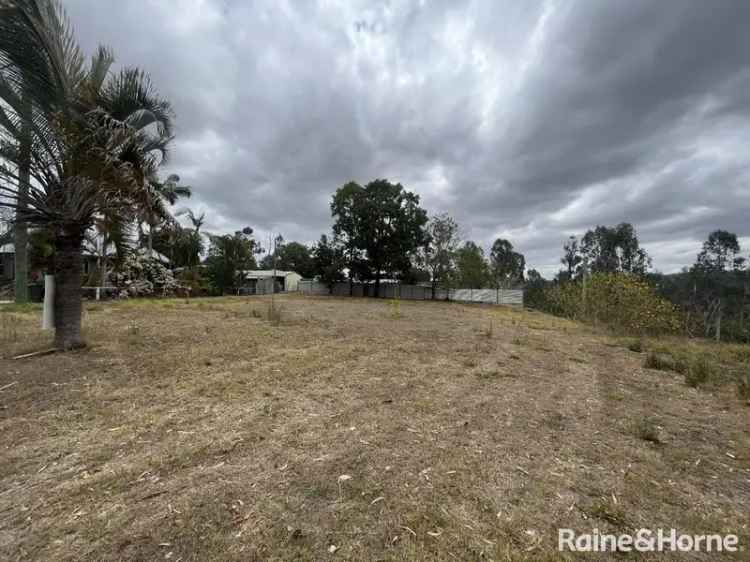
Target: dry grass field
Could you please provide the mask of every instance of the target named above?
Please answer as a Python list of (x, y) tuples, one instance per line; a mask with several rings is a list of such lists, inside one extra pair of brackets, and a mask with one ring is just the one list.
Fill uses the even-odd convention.
[(528, 311), (461, 304), (278, 296), (282, 312), (269, 318), (267, 297), (90, 303), (84, 317), (88, 349), (13, 361), (13, 355), (47, 346), (36, 310), (0, 309), (0, 559), (49, 561), (454, 560), (603, 560), (660, 559), (652, 555), (595, 555), (557, 554), (557, 528), (627, 532), (640, 528), (677, 528), (681, 533), (737, 533), (745, 551), (734, 554), (663, 555), (663, 560), (747, 560), (750, 541), (750, 409), (728, 381), (750, 365), (748, 348), (665, 340), (646, 343), (661, 350), (676, 346), (715, 357), (715, 374), (700, 388), (691, 388), (678, 373), (643, 368), (646, 353), (633, 352), (620, 340), (574, 323)]

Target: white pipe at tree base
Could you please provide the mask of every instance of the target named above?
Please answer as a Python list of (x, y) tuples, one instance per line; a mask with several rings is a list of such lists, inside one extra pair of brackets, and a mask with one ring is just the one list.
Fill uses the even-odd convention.
[(45, 285), (43, 309), (42, 329), (47, 330), (54, 329), (54, 297), (55, 283), (53, 275), (45, 275)]

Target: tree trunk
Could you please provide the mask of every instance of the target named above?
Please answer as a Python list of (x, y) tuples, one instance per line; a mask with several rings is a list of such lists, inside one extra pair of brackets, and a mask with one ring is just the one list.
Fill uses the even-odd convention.
[(18, 195), (17, 203), (20, 207), (16, 211), (16, 217), (14, 229), (14, 247), (15, 303), (28, 303), (28, 229), (22, 213), (28, 207), (28, 196), (30, 176), (30, 149), (28, 137), (29, 133), (27, 125), (22, 125), (24, 136), (19, 146), (20, 155)]
[(55, 282), (56, 286), (54, 307), (55, 311), (55, 346), (61, 349), (79, 348), (85, 346), (81, 334), (81, 289), (82, 259), (81, 246), (83, 238), (82, 233), (58, 233), (55, 240)]
[(431, 285), (431, 300), (435, 300), (436, 296), (436, 283), (433, 279), (433, 281)]
[(720, 302), (718, 308), (716, 322), (716, 334), (715, 334), (717, 342), (721, 341), (721, 326), (723, 310), (723, 303)]
[[(26, 223), (20, 219), (17, 211), (17, 216), (14, 227), (14, 242), (15, 252), (14, 256), (15, 294), (15, 303), (24, 303), (28, 302), (28, 254), (27, 250), (28, 240), (28, 232)], [(19, 198), (23, 198), (22, 194)]]
[(377, 299), (380, 295), (380, 271), (379, 268), (376, 274), (375, 285), (375, 296)]

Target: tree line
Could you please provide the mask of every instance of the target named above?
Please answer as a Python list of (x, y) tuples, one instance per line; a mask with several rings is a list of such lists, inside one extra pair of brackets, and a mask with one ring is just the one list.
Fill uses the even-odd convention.
[[(533, 270), (528, 272), (525, 300), (529, 306), (552, 312), (561, 312), (561, 299), (566, 285), (573, 285), (579, 288), (567, 293), (584, 296), (588, 280), (593, 278), (600, 281), (604, 279), (611, 285), (615, 276), (628, 277), (641, 282), (640, 303), (629, 302), (627, 306), (636, 307), (649, 301), (644, 314), (653, 316), (653, 325), (664, 325), (651, 309), (659, 308), (661, 316), (670, 315), (662, 304), (654, 300), (655, 296), (672, 305), (677, 318), (674, 329), (687, 335), (746, 342), (750, 341), (750, 331), (747, 324), (747, 314), (750, 292), (750, 273), (736, 234), (723, 230), (715, 230), (709, 234), (693, 264), (678, 273), (666, 274), (650, 271), (652, 262), (648, 254), (640, 245), (634, 227), (627, 222), (613, 227), (599, 226), (586, 232), (581, 238), (572, 235), (563, 245), (563, 254), (560, 260), (562, 267), (553, 280), (546, 280)], [(581, 298), (574, 307), (595, 306), (590, 295), (588, 304)], [(608, 299), (616, 299), (622, 296), (624, 283), (617, 294), (607, 294)]]
[(317, 243), (309, 249), (297, 243), (283, 245), (277, 262), (284, 268), (299, 264), (297, 271), (306, 277), (315, 277), (330, 287), (341, 281), (373, 283), (376, 296), (384, 280), (406, 283), (425, 283), (432, 287), (434, 297), (438, 287), (464, 287), (469, 288), (508, 287), (520, 284), (524, 279), (525, 259), (508, 240), (497, 239), (487, 257), (483, 249), (473, 241), (461, 241), (460, 229), (455, 219), (444, 212), (430, 217), (420, 205), (420, 196), (405, 189), (403, 185), (383, 179), (377, 179), (363, 185), (351, 181), (337, 189), (330, 205), (333, 222), (331, 235), (322, 235)]

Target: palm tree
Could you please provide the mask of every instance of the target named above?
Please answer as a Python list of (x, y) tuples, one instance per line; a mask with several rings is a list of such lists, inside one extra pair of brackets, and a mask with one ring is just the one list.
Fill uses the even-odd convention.
[(186, 215), (194, 228), (187, 238), (186, 248), (188, 267), (193, 270), (199, 265), (200, 257), (204, 250), (204, 245), (200, 229), (203, 225), (205, 221), (205, 211), (198, 215), (194, 214), (191, 209), (183, 209), (177, 212), (175, 216), (179, 216)]
[(139, 209), (138, 219), (140, 235), (144, 236), (142, 226), (144, 222), (148, 227), (147, 242), (148, 254), (150, 258), (153, 253), (153, 234), (159, 224), (173, 222), (174, 218), (166, 205), (174, 205), (180, 197), (188, 198), (193, 194), (190, 186), (179, 185), (180, 179), (177, 174), (170, 174), (164, 182), (160, 181), (153, 170), (144, 187), (140, 192), (136, 203)]
[[(11, 182), (0, 185), (0, 204), (16, 210), (20, 219), (31, 225), (50, 229), (54, 236), (54, 268), (56, 280), (55, 317), (55, 345), (61, 348), (81, 347), (81, 249), (85, 232), (99, 216), (123, 223), (135, 219), (135, 203), (163, 158), (171, 136), (172, 111), (170, 105), (155, 93), (147, 75), (136, 69), (126, 69), (113, 76), (109, 73), (114, 58), (108, 49), (100, 47), (87, 66), (58, 0), (0, 0), (0, 163), (0, 178)], [(30, 180), (26, 180), (18, 171), (23, 163), (28, 163)], [(28, 142), (28, 157), (18, 148), (26, 138)]]

